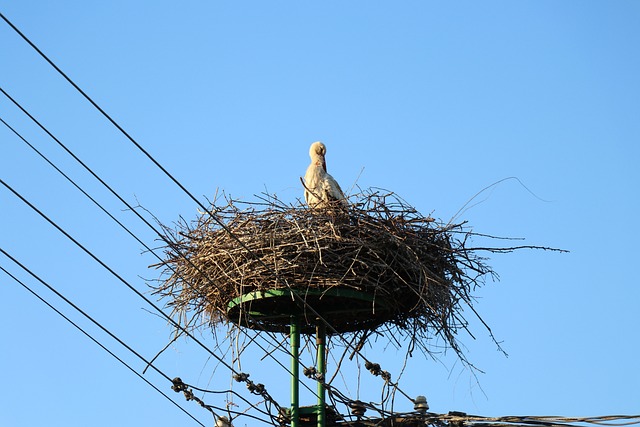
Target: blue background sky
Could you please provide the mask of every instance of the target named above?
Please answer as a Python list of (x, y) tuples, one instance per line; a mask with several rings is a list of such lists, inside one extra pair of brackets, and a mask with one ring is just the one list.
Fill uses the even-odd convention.
[[(411, 395), (426, 394), (433, 412), (463, 411), (483, 415), (598, 415), (640, 412), (638, 244), (640, 132), (640, 3), (634, 1), (286, 2), (87, 2), (1, 1), (0, 10), (202, 202), (220, 189), (240, 199), (255, 200), (254, 194), (267, 190), (292, 203), (303, 194), (299, 180), (308, 164), (308, 144), (319, 139), (326, 143), (328, 168), (344, 188), (377, 186), (395, 191), (423, 213), (448, 221), (480, 190), (506, 177), (518, 177), (537, 197), (511, 179), (481, 194), (478, 204), (460, 214), (478, 233), (525, 238), (524, 243), (565, 248), (568, 254), (533, 251), (491, 256), (488, 262), (502, 278), (478, 291), (477, 308), (509, 355), (504, 358), (479, 324), (472, 324), (477, 340), (461, 335), (469, 359), (485, 372), (476, 379), (448, 353), (437, 362), (418, 356), (411, 359), (399, 386)], [(198, 425), (0, 271), (3, 333), (0, 357), (4, 384), (0, 393), (0, 425)], [(197, 207), (6, 25), (0, 22), (0, 85), (132, 205), (141, 204), (165, 223), (197, 216)], [(170, 329), (147, 305), (4, 188), (0, 189), (0, 245), (147, 358), (153, 357), (170, 340)], [(156, 261), (4, 126), (0, 124), (0, 176), (142, 292), (156, 273), (146, 267)], [(4, 98), (0, 96), (0, 116), (152, 247), (158, 244), (153, 233)], [(229, 373), (190, 341), (180, 340), (158, 359), (159, 368), (192, 384), (222, 390), (232, 386)], [(287, 374), (256, 350), (248, 351), (242, 366), (282, 404), (288, 406)], [(57, 306), (140, 372), (144, 364), (63, 304), (2, 255), (0, 264)], [(364, 371), (359, 391), (356, 382), (361, 366), (345, 363), (340, 388), (363, 400), (379, 401), (381, 382)], [(378, 345), (364, 352), (397, 377), (403, 351)], [(208, 426), (212, 424), (208, 413), (171, 392), (168, 382), (151, 371), (145, 376)], [(205, 402), (224, 405), (223, 397), (206, 395)], [(398, 410), (410, 410), (409, 401), (398, 399)], [(214, 344), (206, 330), (201, 339)], [(255, 422), (236, 420), (236, 427)]]

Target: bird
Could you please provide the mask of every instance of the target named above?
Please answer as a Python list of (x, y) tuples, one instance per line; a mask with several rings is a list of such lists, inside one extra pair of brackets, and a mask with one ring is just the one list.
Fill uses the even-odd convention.
[(326, 147), (322, 142), (318, 141), (311, 144), (309, 152), (311, 163), (308, 167), (305, 174), (303, 183), (305, 188), (304, 195), (307, 205), (312, 208), (327, 207), (337, 203), (347, 208), (348, 204), (343, 192), (336, 180), (326, 171)]

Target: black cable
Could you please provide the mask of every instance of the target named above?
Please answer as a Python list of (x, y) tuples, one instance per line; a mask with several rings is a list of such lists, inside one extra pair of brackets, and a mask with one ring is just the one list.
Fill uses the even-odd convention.
[(155, 255), (160, 260), (162, 260), (155, 252), (131, 231), (115, 217), (105, 208), (59, 168), (11, 126), (4, 120), (0, 116), (0, 122), (6, 126), (10, 130), (45, 161), (68, 181), (85, 196), (107, 215), (147, 250)]
[[(167, 380), (175, 384), (176, 379), (172, 379), (114, 334), (52, 286), (15, 258), (0, 247), (0, 252), (65, 302), (94, 324), (141, 360), (145, 365), (150, 367)], [(114, 354), (79, 326), (41, 297), (34, 291), (12, 274), (0, 265), (0, 269), (33, 294), (48, 306), (110, 354), (150, 385), (161, 393), (187, 414), (193, 418), (194, 417), (181, 407), (140, 374)], [(246, 403), (252, 408), (257, 410), (265, 415), (270, 416), (270, 414), (262, 411), (250, 402), (231, 390), (215, 392), (218, 393), (231, 393), (235, 395)], [(202, 406), (219, 410), (225, 410), (218, 407), (201, 403)], [(204, 391), (198, 388), (182, 383), (186, 386), (200, 391)], [(229, 411), (233, 413), (245, 415), (246, 414), (233, 411)], [(218, 414), (212, 412), (214, 416), (218, 417)], [(257, 417), (251, 417), (263, 421), (265, 421)]]
[(102, 330), (141, 360), (153, 368), (159, 374), (169, 381), (172, 379), (154, 365), (149, 362), (141, 355), (105, 327), (84, 311), (58, 291), (34, 273), (23, 264), (0, 247), (0, 252), (37, 280), (69, 305)]
[[(159, 236), (162, 237), (162, 233), (158, 230), (132, 206), (99, 176), (77, 156), (42, 124), (19, 103), (12, 97), (0, 86), (0, 92), (35, 123), (39, 127), (52, 139), (66, 152), (112, 194), (131, 211)], [(170, 244), (170, 242), (164, 242)]]
[[(143, 299), (175, 327), (179, 329), (196, 342), (224, 366), (228, 368), (234, 375), (240, 374), (231, 366), (207, 347), (199, 340), (191, 334), (163, 311), (110, 267), (94, 254), (90, 251), (52, 220), (19, 193), (1, 179), (0, 183), (22, 201), (71, 241), (126, 286)], [(261, 395), (279, 408), (278, 403), (269, 395), (265, 392)]]
[[(164, 261), (158, 255), (103, 207), (85, 191), (70, 178), (15, 130), (0, 117), (0, 121), (49, 164), (95, 204), (112, 219), (140, 243), (159, 260)], [(60, 145), (77, 161), (88, 170), (122, 202), (131, 210), (135, 210), (131, 206), (102, 180), (95, 174), (60, 141), (34, 117), (29, 113), (18, 103), (1, 88), (0, 90), (6, 96), (19, 108), (26, 114), (52, 138)], [(151, 229), (155, 231), (158, 236), (163, 237), (163, 235), (135, 211), (136, 213)], [(278, 408), (279, 406), (276, 401), (272, 401)], [(192, 261), (185, 257), (188, 263)], [(165, 239), (166, 243), (171, 244), (171, 243)]]
[(174, 326), (186, 333), (187, 335), (209, 352), (212, 356), (234, 373), (237, 373), (234, 368), (229, 365), (210, 350), (200, 341), (179, 325), (169, 316), (133, 286), (98, 257), (79, 242), (25, 198), (19, 193), (1, 179), (0, 183), (50, 224), (104, 268), (126, 286), (144, 300), (157, 311)]
[[(168, 244), (172, 246), (172, 242), (167, 241), (164, 237), (162, 233), (158, 230), (101, 178), (79, 158), (19, 103), (12, 97), (0, 86), (0, 92), (7, 98), (37, 125), (75, 160), (131, 211), (135, 213), (141, 220)], [(30, 203), (23, 197), (16, 192), (3, 181), (2, 184), (9, 189), (24, 202), (38, 213), (51, 224), (82, 249), (136, 293), (166, 317), (169, 318), (164, 312), (157, 307), (138, 291), (123, 279), (69, 235)], [(238, 374), (233, 368), (224, 362), (185, 329), (180, 326), (171, 319), (175, 326), (197, 342), (218, 360), (224, 364), (235, 374)]]
[[(114, 353), (60, 311), (33, 290), (27, 285), (0, 265), (1, 270), (24, 288), (77, 329), (110, 355), (172, 403), (196, 422), (204, 427), (206, 426), (198, 420), (190, 413), (167, 395)], [(1, 252), (33, 277), (52, 291), (70, 305), (115, 339), (129, 350), (140, 357), (137, 353), (92, 318), (85, 313), (52, 287), (0, 248)], [(166, 375), (154, 367), (154, 369), (166, 378), (170, 380)]]
[[(144, 300), (153, 307), (171, 322), (176, 327), (184, 332), (191, 338), (209, 352), (211, 355), (222, 363), (234, 373), (237, 373), (234, 369), (212, 352), (203, 344), (189, 333), (188, 331), (181, 327), (152, 302), (109, 267), (96, 256), (87, 249), (23, 197), (4, 182), (0, 180), (2, 184), (36, 212), (62, 233), (69, 239), (89, 255)], [(152, 229), (159, 235), (162, 236), (160, 232), (142, 216), (125, 200), (103, 180), (46, 128), (3, 89), (0, 86), (0, 91), (55, 141), (70, 155), (115, 196), (132, 211)]]
[(175, 178), (157, 161), (138, 143), (109, 115), (90, 97), (49, 58), (27, 37), (0, 12), (0, 17), (24, 40), (44, 59), (69, 83), (86, 99), (126, 137), (162, 171), (183, 191), (203, 209), (208, 210)]

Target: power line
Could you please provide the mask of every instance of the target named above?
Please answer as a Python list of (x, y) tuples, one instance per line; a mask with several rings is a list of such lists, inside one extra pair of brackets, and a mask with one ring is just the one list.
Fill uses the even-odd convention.
[(142, 361), (148, 364), (158, 373), (171, 382), (171, 378), (161, 371), (154, 365), (149, 363), (145, 358), (114, 334), (75, 304), (54, 288), (34, 273), (23, 264), (0, 247), (0, 252), (37, 280), (69, 305), (102, 330), (119, 343), (136, 356)]
[[(235, 375), (242, 375), (231, 366), (207, 347), (199, 340), (180, 325), (133, 286), (103, 261), (84, 246), (56, 223), (0, 178), (0, 183), (55, 228), (115, 277), (136, 294), (143, 299), (175, 327), (179, 329), (196, 342), (212, 356)], [(272, 404), (279, 408), (279, 405), (264, 389), (260, 395)], [(251, 383), (247, 382), (248, 386)], [(2, 250), (3, 253), (7, 254)]]
[[(0, 265), (1, 270), (60, 316), (81, 332), (101, 348), (132, 372), (182, 411), (199, 424), (204, 427), (206, 426), (198, 420), (190, 413), (133, 368), (104, 345), (65, 315), (28, 286), (7, 270)], [(145, 360), (141, 356), (116, 336), (109, 331), (70, 301), (51, 286), (15, 259), (0, 247), (1, 252), (33, 277), (90, 320), (126, 348), (142, 359)], [(162, 372), (157, 367), (153, 366), (156, 371), (170, 381), (169, 377)]]
[[(19, 133), (3, 119), (0, 116), (0, 122), (6, 126), (10, 130), (29, 147), (45, 161), (68, 181), (86, 197), (107, 215), (147, 250), (155, 255), (154, 251), (123, 224), (113, 215), (66, 174)], [(160, 260), (162, 260), (159, 256), (155, 256)]]
[(144, 154), (162, 171), (183, 191), (198, 204), (204, 209), (206, 209), (197, 198), (196, 198), (174, 177), (137, 142), (108, 114), (90, 97), (69, 77), (23, 33), (0, 12), (0, 17), (47, 62), (70, 84), (106, 118), (128, 139)]
[[(184, 383), (180, 380), (176, 378), (172, 379), (165, 373), (114, 334), (52, 286), (14, 257), (0, 247), (0, 252), (65, 302), (137, 357), (148, 366), (152, 368), (159, 374), (175, 386), (178, 382), (181, 386), (179, 390), (172, 387), (176, 392), (183, 391), (193, 388), (202, 391), (202, 390)], [(48, 306), (115, 358), (141, 378), (191, 417), (198, 423), (202, 424), (183, 408), (152, 384), (145, 378), (103, 345), (96, 339), (70, 319), (3, 267), (0, 264), (0, 269), (21, 285)], [(257, 410), (265, 415), (270, 416), (270, 414), (262, 411), (253, 404), (241, 396), (231, 390), (226, 390), (222, 391), (215, 391), (215, 393), (230, 393), (241, 399), (252, 408)], [(206, 404), (200, 400), (198, 403), (210, 411), (215, 417), (220, 417), (211, 408), (223, 411), (225, 409)], [(239, 415), (246, 415), (244, 413), (226, 410), (226, 411)], [(265, 421), (250, 414), (246, 414), (250, 417), (265, 422)], [(197, 399), (192, 394), (188, 400), (193, 400)], [(213, 393), (214, 391), (207, 390), (207, 392)]]
[[(121, 282), (145, 301), (176, 327), (181, 328), (174, 320), (163, 311), (114, 270), (103, 261), (84, 246), (67, 232), (14, 189), (0, 178), (0, 183), (23, 202), (71, 241)], [(212, 352), (202, 343), (185, 330), (181, 329), (193, 339), (210, 352), (209, 353), (234, 373), (238, 373), (229, 365)]]
[[(53, 134), (39, 121), (17, 101), (12, 97), (0, 86), (0, 92), (8, 99), (38, 126), (79, 164), (97, 180), (102, 185), (141, 220), (159, 236), (163, 237), (159, 230), (158, 230), (132, 206), (110, 186), (87, 165)], [(169, 244), (171, 242), (165, 242)]]

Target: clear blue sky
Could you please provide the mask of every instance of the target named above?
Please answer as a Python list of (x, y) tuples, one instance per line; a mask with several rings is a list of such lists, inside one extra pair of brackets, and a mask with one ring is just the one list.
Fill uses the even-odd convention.
[[(411, 395), (426, 394), (433, 412), (461, 411), (483, 415), (599, 415), (640, 412), (638, 239), (640, 157), (640, 3), (633, 1), (550, 1), (263, 2), (1, 1), (0, 10), (201, 201), (219, 189), (245, 201), (266, 190), (291, 203), (303, 194), (299, 179), (308, 164), (308, 144), (319, 139), (326, 142), (328, 167), (344, 188), (377, 186), (395, 191), (422, 212), (447, 221), (479, 190), (505, 177), (518, 177), (537, 197), (511, 179), (482, 194), (478, 204), (460, 214), (478, 233), (525, 238), (524, 244), (564, 247), (570, 254), (529, 251), (491, 256), (488, 262), (502, 278), (478, 291), (477, 307), (510, 357), (503, 356), (480, 325), (472, 324), (477, 340), (461, 335), (469, 359), (485, 372), (476, 379), (448, 353), (439, 362), (419, 356), (412, 358), (399, 385)], [(0, 271), (2, 318), (0, 426), (66, 425), (198, 425)], [(197, 217), (197, 207), (3, 22), (0, 26), (0, 85), (132, 205), (139, 203), (165, 223)], [(170, 340), (170, 329), (147, 305), (4, 188), (0, 189), (0, 245), (143, 355), (151, 359)], [(0, 176), (143, 293), (157, 273), (146, 268), (156, 260), (0, 123)], [(152, 247), (159, 244), (147, 228), (1, 95), (0, 116)], [(228, 372), (190, 341), (180, 340), (157, 360), (162, 371), (199, 386), (223, 391), (233, 385)], [(256, 349), (246, 353), (242, 368), (267, 387), (282, 405), (288, 406), (287, 374)], [(140, 372), (145, 365), (59, 301), (1, 254), (0, 264), (27, 283)], [(355, 381), (361, 367), (353, 363), (343, 365), (344, 389), (363, 400), (379, 401), (381, 382), (363, 370), (360, 389)], [(365, 349), (367, 355), (397, 377), (402, 351), (380, 345)], [(213, 425), (208, 413), (170, 390), (170, 384), (151, 371), (144, 375), (206, 425)], [(204, 401), (224, 406), (223, 396), (206, 395)], [(398, 410), (410, 410), (407, 400), (398, 399)], [(214, 343), (206, 330), (201, 339)], [(237, 420), (235, 426), (258, 424)]]

